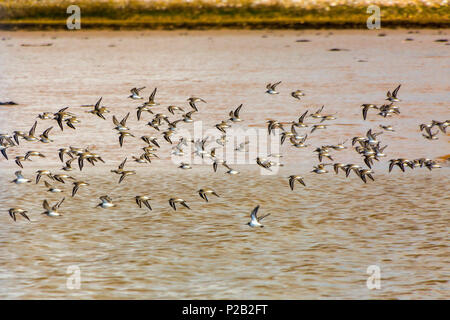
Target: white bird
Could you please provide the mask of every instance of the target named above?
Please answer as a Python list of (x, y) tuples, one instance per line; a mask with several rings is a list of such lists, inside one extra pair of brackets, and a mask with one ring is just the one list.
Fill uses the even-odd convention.
[(259, 209), (260, 206), (259, 205), (255, 207), (251, 213), (250, 218), (251, 216), (251, 221), (247, 223), (250, 227), (264, 227), (260, 222), (261, 220), (270, 215), (270, 213), (267, 214), (261, 217), (257, 217), (257, 213)]
[(62, 190), (56, 187), (54, 187), (46, 181), (44, 181), (45, 186), (49, 189), (46, 190), (49, 192), (55, 193), (59, 193), (63, 191)]
[(64, 202), (65, 198), (63, 198), (63, 199), (52, 207), (50, 208), (49, 204), (48, 204), (47, 200), (44, 200), (43, 203), (43, 207), (46, 211), (42, 213), (52, 217), (57, 216), (62, 216), (62, 214), (61, 214), (57, 211), (62, 203)]
[(228, 169), (229, 170), (225, 173), (229, 174), (233, 174), (231, 175), (237, 174), (241, 173), (240, 172), (236, 170), (233, 169), (227, 165), (226, 161), (223, 161), (222, 165)]
[(234, 111), (230, 111), (229, 116), (230, 118), (228, 119), (232, 122), (240, 122), (242, 121), (239, 116), (240, 109), (242, 108), (243, 104), (240, 104), (238, 108)]
[(95, 207), (99, 207), (106, 208), (114, 207), (116, 205), (112, 203), (112, 199), (109, 196), (105, 195), (98, 198), (102, 201), (102, 202)]
[(267, 89), (266, 93), (271, 94), (278, 94), (280, 93), (276, 91), (276, 86), (277, 86), (282, 82), (281, 81), (274, 83), (275, 84), (270, 83), (266, 85), (266, 89)]
[(15, 173), (16, 177), (17, 178), (10, 182), (13, 182), (17, 184), (29, 183), (32, 181), (29, 179), (27, 179), (23, 177), (22, 172), (23, 171), (16, 171)]
[(179, 167), (177, 168), (186, 169), (192, 169), (192, 168), (189, 164), (182, 162), (181, 162)]
[(143, 99), (140, 95), (139, 97), (139, 92), (145, 88), (146, 87), (136, 88), (137, 87), (133, 88), (130, 91), (132, 94), (128, 97), (135, 100), (139, 99)]

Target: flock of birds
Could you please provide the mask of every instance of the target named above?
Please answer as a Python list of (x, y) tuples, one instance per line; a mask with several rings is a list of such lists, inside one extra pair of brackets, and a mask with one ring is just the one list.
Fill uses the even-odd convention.
[[(216, 146), (207, 150), (208, 138), (194, 140), (181, 137), (178, 142), (172, 141), (179, 123), (193, 123), (193, 115), (199, 112), (197, 104), (207, 102), (200, 97), (190, 97), (187, 101), (191, 109), (188, 113), (180, 107), (171, 105), (166, 108), (173, 115), (180, 114), (182, 118), (172, 121), (162, 113), (153, 113), (159, 104), (156, 100), (156, 87), (146, 101), (137, 107), (137, 121), (141, 120), (144, 113), (152, 114), (153, 118), (147, 124), (156, 133), (160, 134), (168, 144), (174, 145), (172, 154), (178, 156), (184, 155), (183, 147), (193, 143), (196, 156), (210, 159), (215, 173), (220, 165), (227, 169), (226, 173), (232, 175), (240, 173), (228, 165), (225, 160), (219, 158), (216, 153), (218, 146), (224, 147), (227, 140), (227, 130), (235, 123), (241, 122), (240, 113), (243, 104), (228, 113), (228, 118), (216, 124), (215, 128), (221, 132), (221, 137), (215, 140)], [(351, 139), (351, 145), (362, 158), (367, 168), (354, 163), (322, 163), (325, 158), (334, 162), (332, 152), (347, 149), (346, 141), (333, 145), (325, 145), (315, 148), (319, 162), (311, 172), (318, 174), (328, 173), (327, 166), (332, 166), (337, 175), (341, 169), (347, 178), (353, 171), (365, 184), (370, 179), (374, 181), (373, 163), (386, 155), (384, 151), (388, 145), (382, 146), (378, 137), (385, 131), (396, 131), (389, 125), (379, 125), (383, 131), (375, 132), (368, 130), (365, 136), (356, 136)], [(280, 133), (281, 145), (287, 141), (295, 148), (306, 148), (308, 136), (318, 130), (327, 129), (327, 121), (336, 120), (335, 114), (325, 114), (323, 106), (310, 115), (306, 110), (298, 119), (291, 122), (280, 122), (276, 120), (267, 120), (268, 135)], [(37, 120), (28, 132), (16, 131), (11, 134), (0, 134), (0, 150), (5, 159), (9, 159), (8, 150), (20, 145), (20, 139), (29, 142), (53, 143), (50, 137), (53, 125), (46, 129), (40, 135), (36, 134)], [(94, 166), (99, 161), (105, 163), (101, 156), (92, 152), (87, 148), (78, 148), (70, 146), (58, 149), (59, 160), (66, 165), (61, 169), (66, 172), (75, 170), (72, 164), (76, 159), (81, 172), (86, 162)], [(67, 179), (73, 180), (72, 198), (76, 195), (79, 189), (90, 184), (87, 182), (78, 180), (65, 173), (53, 173), (45, 169), (36, 171), (35, 183), (39, 184), (43, 176), (49, 179), (43, 182), (49, 193), (63, 193), (56, 183), (64, 184)], [(397, 97), (400, 85), (391, 92), (387, 92), (387, 103), (380, 106), (365, 103), (361, 106), (363, 119), (367, 119), (370, 110), (376, 110), (378, 115), (385, 118), (400, 114), (399, 107), (394, 104), (401, 100)], [(68, 111), (68, 106), (56, 112), (44, 112), (38, 115), (39, 120), (55, 120), (62, 131), (65, 125), (74, 130), (80, 122), (76, 115)], [(140, 138), (146, 145), (142, 148), (143, 152), (140, 156), (133, 156), (133, 160), (138, 163), (149, 163), (158, 156), (157, 152), (161, 146), (156, 135), (145, 135)], [(411, 160), (401, 158), (389, 160), (389, 173), (396, 165), (404, 172), (406, 168), (426, 167), (430, 170), (441, 167), (435, 160), (423, 158)], [(450, 121), (433, 121), (429, 124), (421, 124), (419, 127), (421, 131), (425, 130), (424, 137), (429, 140), (436, 140), (439, 131), (445, 134)], [(120, 122), (113, 114), (112, 120), (121, 148), (128, 137), (135, 137), (127, 126), (129, 112)], [(87, 112), (105, 120), (110, 110), (101, 105), (102, 97), (93, 105), (84, 105), (80, 107), (92, 109)], [(46, 158), (40, 151), (30, 150), (23, 156), (15, 156), (15, 162), (20, 168), (34, 157)], [(136, 175), (136, 170), (125, 170), (127, 159), (126, 157), (119, 166), (111, 172), (120, 176), (117, 183), (122, 183), (127, 176)], [(44, 214), (53, 217), (63, 215), (58, 211), (65, 199), (65, 197), (51, 207), (47, 200), (43, 201)], [(250, 214), (249, 227), (263, 227), (261, 220), (269, 215), (258, 216), (259, 204)], [(256, 164), (266, 170), (284, 164), (268, 159), (257, 157)], [(138, 207), (152, 209), (149, 196), (139, 195), (134, 197)], [(15, 222), (18, 214), (29, 220), (28, 211), (21, 208), (12, 208), (7, 212)], [(300, 175), (290, 175), (287, 180), (292, 191), (296, 183), (306, 186), (304, 178)], [(173, 210), (177, 210), (177, 205), (191, 209), (183, 198), (169, 198), (169, 204)], [(116, 206), (109, 195), (100, 196), (100, 202), (96, 207), (109, 208)], [(203, 188), (198, 191), (199, 196), (208, 203), (208, 196), (220, 197), (213, 189)], [(16, 171), (13, 183), (18, 184), (31, 183), (30, 179), (24, 177), (21, 171)], [(140, 93), (145, 87), (131, 89), (129, 98), (133, 100), (144, 100)], [(279, 94), (277, 87), (281, 81), (266, 86), (266, 93), (272, 95)], [(293, 98), (300, 100), (305, 94), (301, 89), (290, 93)], [(182, 162), (178, 165), (180, 169), (192, 169), (190, 164)], [(248, 141), (240, 144), (234, 151), (244, 151)], [(318, 120), (316, 124), (306, 123), (307, 117)], [(312, 129), (308, 133), (302, 134), (297, 131), (302, 128)], [(280, 158), (281, 154), (269, 154), (268, 158)], [(434, 126), (440, 129), (433, 133)], [(290, 126), (289, 130), (285, 129), (286, 124)], [(66, 161), (65, 156), (69, 157)]]

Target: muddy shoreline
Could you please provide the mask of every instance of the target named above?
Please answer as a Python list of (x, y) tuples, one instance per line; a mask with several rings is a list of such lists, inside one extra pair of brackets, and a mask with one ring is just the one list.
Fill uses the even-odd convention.
[[(333, 29), (366, 29), (365, 23), (343, 22), (338, 21), (334, 22), (305, 22), (307, 23), (293, 21), (277, 22), (253, 22), (203, 23), (194, 22), (168, 23), (136, 22), (125, 22), (106, 21), (100, 23), (92, 22), (94, 23), (83, 22), (83, 29), (94, 30), (176, 30), (180, 29), (197, 30), (224, 29), (238, 29), (261, 30), (267, 29), (282, 30)], [(43, 23), (27, 22), (16, 22), (0, 23), (0, 30), (15, 31), (25, 30), (28, 31), (36, 31), (67, 30), (65, 21), (56, 21)], [(395, 29), (402, 28), (439, 29), (450, 28), (450, 22), (425, 22), (392, 21), (383, 23), (383, 28)]]

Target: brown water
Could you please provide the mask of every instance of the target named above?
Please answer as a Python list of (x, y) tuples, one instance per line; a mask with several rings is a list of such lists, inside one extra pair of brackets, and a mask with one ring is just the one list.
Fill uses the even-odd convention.
[[(378, 31), (292, 31), (54, 32), (2, 32), (0, 44), (0, 101), (15, 100), (19, 106), (0, 106), (0, 128), (2, 133), (30, 129), (38, 113), (67, 106), (82, 120), (75, 132), (68, 128), (61, 132), (54, 121), (38, 121), (37, 134), (52, 125), (51, 145), (23, 141), (19, 147), (8, 150), (10, 161), (0, 159), (0, 297), (11, 299), (59, 298), (208, 299), (404, 299), (449, 299), (449, 231), (450, 181), (448, 164), (431, 172), (424, 168), (402, 172), (397, 168), (388, 174), (388, 158), (437, 158), (450, 153), (448, 136), (440, 132), (436, 141), (423, 139), (418, 124), (449, 119), (449, 46), (433, 40), (449, 37), (432, 30), (409, 34), (405, 30), (387, 31), (386, 37), (377, 37)], [(131, 155), (138, 156), (144, 144), (138, 137), (145, 134), (160, 135), (144, 124), (152, 118), (147, 114), (137, 123), (135, 109), (140, 102), (127, 99), (129, 88), (146, 85), (143, 95), (147, 98), (153, 87), (158, 87), (157, 100), (162, 105), (155, 109), (175, 119), (165, 108), (171, 104), (190, 110), (185, 100), (193, 94), (205, 99), (194, 119), (203, 121), (204, 130), (225, 119), (230, 110), (243, 103), (240, 128), (265, 128), (265, 120), (293, 121), (305, 111), (325, 105), (325, 113), (336, 113), (337, 120), (329, 121), (328, 129), (315, 131), (307, 141), (312, 145), (303, 151), (284, 144), (281, 149), (283, 166), (276, 175), (262, 175), (256, 165), (232, 165), (242, 173), (234, 176), (226, 175), (223, 166), (215, 174), (210, 165), (194, 165), (193, 170), (180, 170), (170, 159), (170, 145), (161, 138), (160, 160), (142, 166), (131, 161)], [(11, 159), (30, 150), (41, 150), (48, 158), (25, 163), (24, 176), (33, 179), (36, 170), (46, 168), (59, 173), (58, 148), (70, 146), (89, 146), (107, 162), (68, 173), (89, 183), (72, 199), (70, 179), (63, 187), (66, 200), (61, 207), (62, 217), (53, 219), (40, 214), (44, 198), (52, 204), (63, 197), (46, 192), (43, 184), (16, 185), (10, 183), (18, 167)], [(317, 162), (313, 147), (337, 143), (366, 132), (370, 127), (379, 132), (378, 124), (391, 124), (397, 132), (380, 135), (387, 157), (374, 166), (375, 182), (364, 183), (353, 174), (347, 180), (341, 173), (318, 175), (309, 172)], [(385, 92), (400, 84), (400, 116), (384, 119), (371, 112), (367, 121), (362, 120), (360, 105), (364, 103), (384, 104)], [(137, 138), (127, 138), (121, 149), (111, 119), (112, 113), (121, 118), (131, 111), (128, 123)], [(100, 96), (111, 111), (105, 121), (85, 112), (79, 105), (95, 103)], [(117, 185), (118, 176), (110, 173), (125, 157), (130, 158), (125, 169), (136, 169), (138, 174)], [(261, 214), (272, 213), (263, 222), (266, 228), (254, 229), (247, 226), (250, 211), (259, 203)], [(366, 285), (369, 265), (379, 265), (381, 273), (381, 290), (369, 290)], [(68, 266), (80, 267), (81, 289), (70, 290), (66, 286)], [(336, 162), (363, 164), (361, 158), (350, 148), (344, 151), (332, 153)], [(19, 217), (16, 223), (6, 214), (10, 207), (22, 207), (30, 212), (31, 223)], [(99, 203), (98, 196), (109, 194), (119, 207), (110, 209), (93, 209)], [(183, 197), (192, 209), (172, 210), (167, 202), (170, 197)], [(138, 208), (133, 200), (136, 195), (150, 195), (153, 211)], [(205, 203), (196, 193), (199, 188), (212, 188), (221, 196)], [(307, 188), (297, 185), (290, 191), (286, 177), (292, 174), (304, 175)], [(264, 93), (266, 83), (282, 80), (278, 95), (270, 96)], [(307, 95), (299, 102), (289, 96), (296, 89), (303, 89)], [(191, 130), (192, 124), (182, 123), (179, 127)], [(349, 51), (331, 52), (330, 48), (341, 48)], [(295, 42), (306, 38), (311, 42)], [(52, 46), (24, 46), (46, 44)]]

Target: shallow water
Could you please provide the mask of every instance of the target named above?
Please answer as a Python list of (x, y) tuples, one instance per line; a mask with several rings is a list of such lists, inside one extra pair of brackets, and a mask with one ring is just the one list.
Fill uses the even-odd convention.
[[(449, 299), (449, 168), (447, 163), (431, 172), (424, 168), (388, 171), (388, 158), (436, 158), (449, 154), (449, 137), (440, 132), (436, 141), (425, 140), (417, 127), (422, 123), (449, 119), (450, 85), (444, 71), (450, 67), (449, 46), (433, 41), (447, 36), (431, 29), (409, 34), (404, 30), (388, 31), (386, 37), (378, 37), (378, 31), (293, 31), (53, 32), (3, 32), (0, 44), (0, 101), (15, 100), (19, 106), (0, 106), (0, 132), (28, 131), (38, 113), (67, 106), (82, 120), (75, 131), (66, 127), (62, 133), (54, 121), (38, 121), (37, 134), (53, 125), (51, 145), (23, 141), (19, 147), (7, 151), (11, 160), (0, 159), (0, 293), (0, 297), (10, 299), (62, 298), (201, 299), (404, 299)], [(152, 118), (147, 114), (137, 123), (135, 109), (140, 102), (127, 99), (129, 88), (145, 85), (144, 98), (157, 86), (157, 110), (177, 120), (165, 108), (172, 104), (190, 110), (186, 100), (191, 94), (204, 98), (208, 104), (198, 104), (200, 112), (192, 118), (202, 121), (203, 130), (211, 128), (242, 102), (242, 123), (233, 127), (266, 130), (265, 121), (270, 118), (288, 122), (297, 118), (304, 112), (325, 105), (324, 113), (336, 113), (337, 120), (329, 121), (328, 129), (309, 134), (310, 148), (298, 150), (285, 143), (281, 148), (283, 167), (275, 175), (262, 175), (255, 165), (231, 165), (242, 173), (234, 176), (226, 175), (223, 166), (214, 174), (211, 165), (194, 164), (193, 170), (181, 170), (170, 160), (170, 146), (161, 136), (161, 159), (142, 165), (132, 162), (131, 155), (139, 156), (144, 143), (137, 138), (146, 134), (161, 135), (144, 124)], [(86, 165), (82, 172), (75, 170), (68, 174), (91, 183), (72, 197), (70, 179), (65, 184), (51, 183), (63, 187), (66, 199), (61, 207), (62, 217), (53, 219), (43, 215), (42, 201), (47, 198), (52, 205), (64, 196), (46, 193), (43, 184), (16, 185), (9, 183), (18, 169), (13, 159), (29, 150), (41, 150), (47, 158), (25, 163), (24, 176), (34, 180), (36, 170), (46, 168), (59, 173), (58, 148), (70, 146), (89, 147), (105, 159), (106, 164)], [(375, 181), (364, 184), (353, 172), (347, 180), (342, 173), (318, 175), (309, 172), (318, 161), (313, 149), (325, 144), (334, 144), (364, 133), (370, 128), (379, 132), (378, 124), (392, 124), (396, 133), (385, 132), (379, 137), (386, 149), (387, 157), (374, 165)], [(384, 119), (371, 112), (366, 122), (362, 120), (360, 105), (364, 103), (383, 104), (387, 90), (393, 90), (400, 83), (400, 116)], [(130, 111), (128, 124), (136, 138), (127, 138), (121, 149), (111, 119), (113, 113), (120, 119)], [(78, 106), (96, 102), (100, 96), (111, 112), (105, 121), (85, 112)], [(126, 156), (129, 160), (125, 169), (136, 169), (138, 174), (117, 185), (118, 176), (110, 173)], [(369, 290), (366, 285), (369, 265), (379, 265), (381, 273), (381, 290)], [(260, 204), (260, 214), (272, 213), (263, 221), (264, 229), (251, 229), (247, 225), (251, 209)], [(362, 159), (351, 149), (332, 152), (335, 162), (362, 164)], [(69, 266), (80, 267), (81, 289), (69, 290), (66, 285)], [(32, 223), (19, 217), (16, 223), (6, 214), (10, 207), (27, 208)], [(98, 197), (109, 194), (119, 207), (110, 209), (96, 209)], [(135, 195), (150, 195), (153, 210), (139, 209), (134, 201)], [(171, 210), (168, 201), (172, 197), (183, 197), (192, 209)], [(286, 177), (292, 174), (302, 174), (308, 187), (296, 184), (294, 191), (290, 191)], [(278, 95), (270, 96), (264, 93), (266, 83), (282, 80)], [(210, 196), (208, 204), (196, 193), (199, 188), (213, 188), (221, 197)], [(300, 101), (295, 101), (289, 94), (296, 89), (303, 89), (307, 95)], [(192, 124), (181, 123), (180, 128), (188, 128), (192, 133)], [(53, 43), (45, 47), (20, 46), (24, 44), (39, 45)], [(337, 52), (327, 51), (333, 48), (349, 49)], [(295, 42), (306, 38), (311, 42)]]

